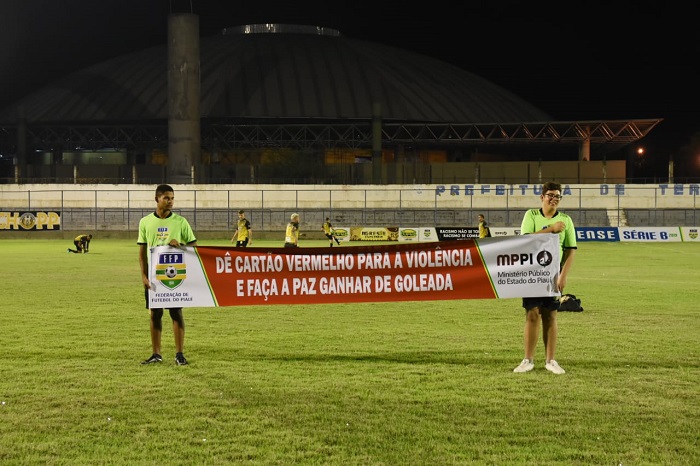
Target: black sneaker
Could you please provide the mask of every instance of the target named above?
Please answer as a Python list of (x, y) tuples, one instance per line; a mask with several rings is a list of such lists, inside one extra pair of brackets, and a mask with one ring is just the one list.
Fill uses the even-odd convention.
[(157, 363), (163, 362), (162, 361), (162, 356), (158, 354), (154, 353), (148, 359), (141, 362), (142, 365)]
[(182, 353), (177, 353), (175, 359), (176, 365), (182, 366), (183, 365), (188, 365), (188, 363), (186, 359)]

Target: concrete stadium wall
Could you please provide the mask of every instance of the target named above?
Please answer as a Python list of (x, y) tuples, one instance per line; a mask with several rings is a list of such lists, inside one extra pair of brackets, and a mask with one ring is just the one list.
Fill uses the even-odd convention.
[[(336, 210), (341, 209), (504, 209), (526, 209), (538, 205), (541, 184), (445, 185), (178, 185), (174, 185), (177, 209), (289, 209), (293, 210), (312, 209)], [(0, 185), (0, 207), (3, 211), (22, 209), (27, 210), (85, 208), (110, 209), (154, 209), (154, 185), (35, 185)], [(635, 209), (696, 208), (700, 197), (700, 184), (666, 184), (644, 185), (600, 184), (596, 185), (564, 185), (562, 208), (573, 209), (613, 209), (626, 208)]]
[[(301, 214), (303, 231), (321, 237), (320, 226), (328, 215), (336, 226), (388, 226), (409, 227), (477, 225), (477, 214), (483, 213), (491, 226), (519, 227), (524, 210), (539, 206), (540, 184), (509, 185), (366, 185), (362, 186), (332, 185), (174, 185), (176, 199), (175, 210), (189, 219), (199, 235), (227, 236), (233, 229), (238, 209), (245, 209), (259, 239), (266, 235), (280, 235), (293, 212)], [(70, 235), (74, 232), (94, 231), (112, 235), (134, 236), (140, 218), (152, 212), (155, 206), (153, 185), (38, 185), (0, 185), (0, 237), (16, 237), (20, 215), (25, 212), (60, 215), (60, 232), (45, 232)], [(572, 216), (577, 226), (672, 226), (698, 226), (697, 205), (700, 200), (699, 185), (643, 185), (599, 184), (595, 185), (564, 185), (564, 197), (559, 208)]]

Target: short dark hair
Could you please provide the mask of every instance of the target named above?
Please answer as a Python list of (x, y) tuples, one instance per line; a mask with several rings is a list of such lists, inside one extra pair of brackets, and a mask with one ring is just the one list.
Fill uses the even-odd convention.
[(156, 198), (166, 192), (174, 192), (173, 188), (170, 185), (166, 184), (162, 184), (157, 186), (155, 193)]
[(240, 210), (239, 209), (238, 214), (243, 214), (246, 212), (244, 210)]
[(561, 191), (561, 184), (553, 181), (548, 181), (550, 182), (545, 182), (542, 186), (542, 194), (546, 193), (546, 192), (551, 190), (556, 191)]

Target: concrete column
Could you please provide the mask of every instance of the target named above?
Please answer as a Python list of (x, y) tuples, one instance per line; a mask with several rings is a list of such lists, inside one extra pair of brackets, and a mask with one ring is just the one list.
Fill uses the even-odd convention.
[(581, 143), (579, 147), (579, 161), (590, 161), (590, 139), (586, 139), (581, 142)]
[(586, 135), (579, 147), (579, 161), (590, 161), (590, 127), (585, 126), (583, 129), (585, 131)]
[(20, 106), (18, 110), (17, 142), (16, 165), (16, 180), (23, 178), (27, 179), (29, 174), (27, 169), (29, 162), (28, 158), (27, 137), (27, 126), (24, 108)]
[(607, 161), (605, 156), (604, 156), (602, 164), (602, 173), (603, 179), (602, 183), (605, 184), (607, 184)]
[(167, 72), (168, 92), (168, 171), (167, 182), (175, 184), (203, 182), (206, 180), (195, 180), (193, 174), (199, 176), (201, 160), (200, 111), (200, 68), (199, 25), (198, 16), (190, 13), (178, 13), (168, 15), (168, 68)]
[(373, 103), (372, 128), (372, 180), (373, 184), (382, 184), (382, 128), (381, 103)]

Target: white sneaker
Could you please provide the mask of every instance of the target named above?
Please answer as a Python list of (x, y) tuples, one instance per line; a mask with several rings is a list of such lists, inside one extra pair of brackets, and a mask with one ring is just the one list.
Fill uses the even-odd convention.
[(527, 359), (523, 359), (519, 366), (516, 367), (513, 371), (513, 372), (517, 373), (521, 373), (528, 372), (534, 369), (534, 361), (530, 360), (526, 358)]
[(546, 361), (545, 367), (547, 370), (555, 374), (562, 375), (560, 374), (565, 374), (565, 370), (559, 366), (559, 365), (556, 360), (551, 360), (547, 362)]

